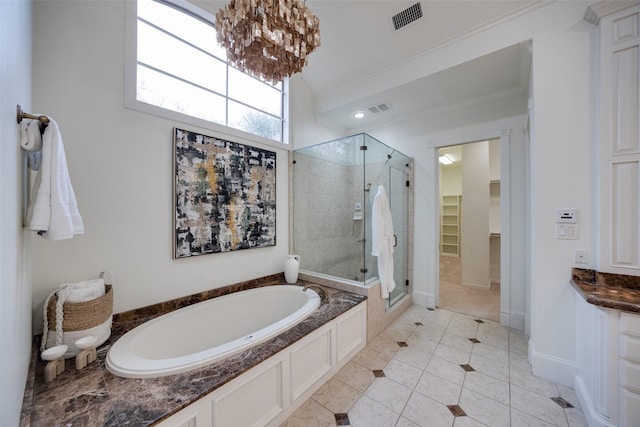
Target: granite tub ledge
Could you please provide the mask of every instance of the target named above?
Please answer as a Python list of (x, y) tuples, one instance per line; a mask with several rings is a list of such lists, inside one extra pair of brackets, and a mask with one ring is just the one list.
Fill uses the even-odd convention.
[[(98, 360), (78, 372), (74, 367), (74, 359), (66, 360), (66, 371), (47, 385), (43, 380), (44, 364), (37, 355), (38, 350), (34, 342), (30, 372), (26, 387), (20, 426), (42, 427), (61, 426), (69, 427), (116, 426), (152, 426), (163, 420), (257, 365), (338, 316), (366, 300), (366, 297), (322, 286), (329, 296), (329, 304), (323, 304), (306, 319), (276, 337), (236, 355), (204, 367), (183, 373), (159, 378), (139, 379), (120, 378), (110, 373), (105, 366), (105, 358), (110, 345), (129, 330), (146, 321), (172, 310), (217, 296), (250, 288), (285, 283), (281, 274), (225, 287), (221, 293), (219, 289), (124, 313), (115, 314), (111, 338), (98, 349)], [(299, 280), (298, 285), (306, 285), (311, 283)]]
[(636, 313), (640, 313), (640, 277), (634, 276), (598, 272), (590, 269), (585, 269), (573, 268), (571, 284), (582, 297), (589, 303), (597, 306), (629, 312)]

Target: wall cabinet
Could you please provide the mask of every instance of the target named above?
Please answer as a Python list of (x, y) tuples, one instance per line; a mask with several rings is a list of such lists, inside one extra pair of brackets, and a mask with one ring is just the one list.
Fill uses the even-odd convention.
[(156, 426), (161, 427), (236, 427), (240, 426), (253, 427), (278, 426), (288, 417), (358, 352), (366, 345), (366, 321), (367, 305), (365, 301), (332, 321), (317, 329), (294, 344), (276, 354), (240, 376), (173, 415)]
[(461, 200), (462, 196), (458, 195), (448, 195), (442, 196), (441, 211), (441, 231), (440, 242), (442, 255), (455, 256), (460, 256), (460, 251), (461, 237), (460, 233), (461, 217)]
[(599, 89), (598, 106), (598, 162), (599, 166), (598, 193), (600, 198), (599, 225), (600, 246), (598, 270), (607, 272), (623, 274), (640, 274), (640, 235), (628, 231), (640, 229), (640, 128), (639, 124), (640, 110), (640, 7), (636, 1), (600, 1), (588, 8), (585, 18), (598, 26)]
[(632, 314), (612, 309), (603, 308), (587, 303), (582, 296), (576, 295), (577, 328), (577, 373), (575, 381), (575, 388), (585, 415), (591, 427), (610, 426), (626, 427), (640, 425), (640, 315)]

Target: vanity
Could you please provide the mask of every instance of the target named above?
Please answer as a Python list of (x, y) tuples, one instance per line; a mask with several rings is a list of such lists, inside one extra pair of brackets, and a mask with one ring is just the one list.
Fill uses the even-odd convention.
[(576, 355), (577, 373), (575, 379), (575, 390), (590, 426), (614, 426), (625, 427), (640, 426), (640, 277), (606, 273), (573, 268), (571, 284), (576, 291)]

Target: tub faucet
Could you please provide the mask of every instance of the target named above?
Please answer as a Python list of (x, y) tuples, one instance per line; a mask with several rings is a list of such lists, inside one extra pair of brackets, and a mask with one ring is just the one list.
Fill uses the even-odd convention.
[(319, 294), (321, 298), (321, 303), (328, 303), (329, 301), (326, 291), (321, 287), (319, 285), (311, 284), (303, 287), (302, 291), (304, 292), (308, 289), (311, 288), (317, 291)]

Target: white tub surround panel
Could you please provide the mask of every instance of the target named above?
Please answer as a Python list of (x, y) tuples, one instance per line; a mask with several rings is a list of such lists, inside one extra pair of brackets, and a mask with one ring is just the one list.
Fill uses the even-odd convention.
[(245, 426), (249, 427), (278, 426), (366, 345), (366, 309), (367, 305), (365, 301), (307, 336), (293, 345), (278, 353), (247, 372), (160, 423), (157, 427), (216, 426)]

